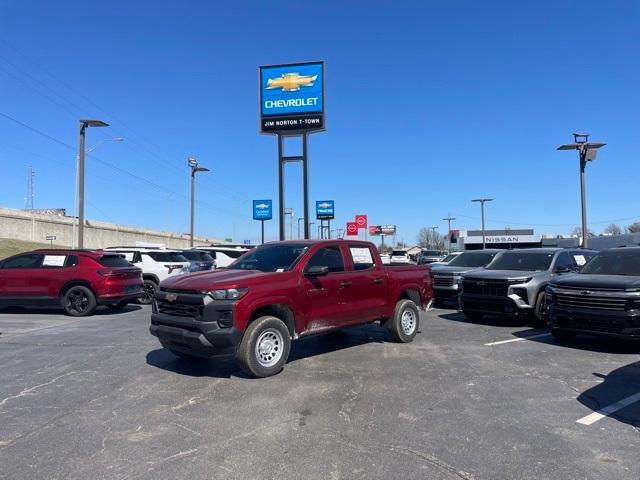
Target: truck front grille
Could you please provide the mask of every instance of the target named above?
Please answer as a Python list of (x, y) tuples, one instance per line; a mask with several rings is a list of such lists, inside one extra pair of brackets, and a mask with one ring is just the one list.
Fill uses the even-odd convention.
[(480, 295), (494, 297), (506, 297), (508, 290), (508, 282), (486, 281), (475, 280), (469, 279), (465, 279), (463, 282), (463, 292), (466, 294)]
[(578, 291), (576, 293), (560, 292), (556, 292), (556, 303), (559, 307), (574, 308), (590, 310), (624, 311), (626, 308), (626, 299), (621, 297), (597, 295), (593, 293), (585, 294)]
[(434, 275), (434, 281), (433, 285), (437, 287), (452, 287), (454, 284), (454, 277), (450, 275)]
[(156, 300), (158, 313), (175, 316), (197, 318), (201, 316), (202, 310), (202, 306), (198, 305), (174, 302), (170, 302), (165, 300)]

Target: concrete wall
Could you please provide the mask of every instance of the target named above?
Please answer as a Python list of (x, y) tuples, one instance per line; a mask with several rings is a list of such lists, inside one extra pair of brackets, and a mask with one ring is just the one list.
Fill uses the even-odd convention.
[[(46, 235), (56, 235), (54, 245), (71, 247), (72, 243), (73, 227), (73, 218), (71, 217), (42, 214), (19, 210), (0, 208), (0, 238), (5, 238), (46, 243)], [(127, 245), (134, 245), (138, 242), (146, 242), (162, 244), (172, 248), (189, 248), (189, 236), (172, 233), (94, 221), (86, 219), (84, 233), (84, 248), (102, 248), (110, 246)], [(215, 239), (196, 237), (193, 242), (197, 245), (208, 245), (221, 242)]]

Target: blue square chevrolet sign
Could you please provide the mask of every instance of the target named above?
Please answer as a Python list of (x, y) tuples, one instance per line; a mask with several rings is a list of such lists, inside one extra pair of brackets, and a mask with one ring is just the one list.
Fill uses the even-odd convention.
[(261, 132), (266, 133), (291, 132), (301, 132), (324, 129), (324, 62), (316, 62), (260, 67), (260, 112)]
[(316, 218), (319, 220), (330, 220), (335, 218), (335, 204), (334, 200), (322, 200), (320, 201), (316, 201)]
[(272, 220), (272, 200), (253, 200), (253, 220)]

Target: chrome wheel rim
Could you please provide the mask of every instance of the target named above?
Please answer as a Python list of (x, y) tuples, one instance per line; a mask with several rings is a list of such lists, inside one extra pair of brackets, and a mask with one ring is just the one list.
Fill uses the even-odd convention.
[(80, 289), (72, 289), (68, 294), (66, 303), (68, 310), (78, 313), (82, 313), (86, 311), (88, 306), (89, 300), (88, 296)]
[(264, 367), (273, 367), (282, 357), (283, 353), (284, 339), (282, 335), (277, 329), (269, 328), (260, 334), (256, 343), (255, 350), (255, 355), (259, 364)]
[(401, 326), (402, 332), (406, 335), (412, 335), (416, 327), (416, 317), (413, 311), (407, 309), (402, 313), (401, 318)]

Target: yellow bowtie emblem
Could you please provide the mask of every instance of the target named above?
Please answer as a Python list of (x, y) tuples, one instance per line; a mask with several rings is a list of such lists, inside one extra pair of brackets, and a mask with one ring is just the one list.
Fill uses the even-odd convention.
[(281, 88), (282, 91), (289, 92), (300, 90), (300, 87), (312, 87), (317, 78), (317, 75), (308, 75), (302, 76), (297, 73), (288, 73), (283, 75), (279, 78), (269, 78), (267, 84), (266, 89), (272, 89)]

